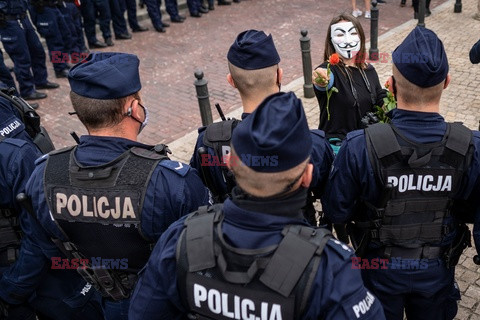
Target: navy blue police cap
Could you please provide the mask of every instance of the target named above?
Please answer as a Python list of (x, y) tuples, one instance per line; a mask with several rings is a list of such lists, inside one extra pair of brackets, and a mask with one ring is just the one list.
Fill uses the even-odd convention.
[(312, 139), (301, 100), (297, 98), (293, 92), (287, 93), (279, 92), (268, 97), (259, 105), (257, 109), (238, 125), (233, 132), (231, 144), (241, 162), (257, 172), (282, 172), (298, 166), (310, 156), (312, 149)]
[(97, 52), (91, 54), (85, 59), (74, 66), (69, 72), (68, 77), (72, 91), (81, 96), (96, 99), (116, 99), (125, 97), (140, 91), (141, 87), (139, 72), (139, 60), (136, 55), (124, 53), (106, 52)]
[(394, 65), (405, 78), (410, 82), (420, 87), (425, 88), (431, 87), (440, 83), (446, 79), (449, 69), (447, 56), (442, 42), (433, 31), (423, 27), (416, 27), (395, 50), (392, 55)]
[(280, 59), (271, 35), (266, 35), (263, 31), (251, 30), (246, 30), (238, 35), (228, 51), (227, 58), (230, 63), (239, 68), (249, 70), (261, 69), (275, 65), (279, 63)]

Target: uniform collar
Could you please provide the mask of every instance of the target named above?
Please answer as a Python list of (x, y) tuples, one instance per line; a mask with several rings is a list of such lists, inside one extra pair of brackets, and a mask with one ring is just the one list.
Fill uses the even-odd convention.
[(224, 202), (223, 209), (225, 220), (229, 223), (245, 229), (254, 230), (282, 230), (285, 225), (292, 224), (298, 224), (309, 225), (302, 217), (292, 217), (275, 215), (262, 212), (247, 210), (234, 203), (230, 197)]
[(77, 160), (83, 165), (96, 165), (105, 163), (113, 160), (132, 147), (139, 147), (152, 150), (153, 146), (147, 145), (128, 139), (117, 137), (109, 137), (88, 135), (80, 136), (80, 142), (77, 147), (75, 155)]
[(434, 112), (423, 112), (413, 111), (398, 109), (394, 109), (392, 112), (392, 122), (396, 125), (403, 124), (401, 123), (408, 124), (413, 124), (413, 125), (421, 123), (421, 124), (425, 125), (425, 123), (430, 122), (436, 124), (445, 122), (444, 118), (438, 113)]

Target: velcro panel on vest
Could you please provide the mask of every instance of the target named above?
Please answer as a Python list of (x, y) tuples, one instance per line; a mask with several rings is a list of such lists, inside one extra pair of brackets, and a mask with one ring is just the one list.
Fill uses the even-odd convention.
[(422, 224), (415, 224), (399, 226), (383, 225), (379, 232), (379, 237), (381, 242), (386, 245), (395, 244), (413, 248), (418, 247), (417, 244), (422, 245), (425, 243), (430, 243), (439, 242), (442, 238), (443, 223), (439, 222), (440, 223)]
[(231, 140), (232, 132), (234, 127), (234, 123), (237, 124), (238, 120), (233, 119), (231, 120), (223, 121), (210, 124), (206, 129), (203, 141), (204, 144), (209, 147), (214, 148), (214, 142), (228, 142)]
[(472, 138), (472, 131), (459, 123), (450, 123), (450, 133), (447, 140), (446, 147), (458, 153), (463, 156), (467, 154)]
[(423, 213), (428, 211), (433, 212), (442, 211), (440, 212), (445, 212), (450, 206), (451, 201), (449, 199), (445, 199), (429, 199), (427, 200), (423, 199), (401, 200), (394, 200), (389, 202), (385, 210), (385, 216), (388, 217), (397, 216), (406, 213), (412, 213), (414, 214), (419, 212)]
[[(305, 270), (308, 264), (319, 248), (318, 245), (300, 236), (290, 229), (280, 243), (278, 247), (260, 278), (260, 281), (268, 287), (286, 297), (289, 296), (295, 286)], [(307, 228), (311, 231), (315, 231), (311, 228)]]
[(450, 131), (447, 139), (445, 152), (441, 158), (441, 161), (448, 164), (453, 167), (462, 170), (470, 163), (470, 159), (465, 159), (468, 153), (471, 146), (472, 136), (473, 136), (471, 130), (470, 130), (459, 123), (449, 123)]
[(206, 206), (201, 206), (198, 211), (198, 214), (194, 214), (190, 216), (185, 220), (186, 230), (186, 247), (189, 264), (189, 272), (194, 272), (215, 267), (216, 264), (215, 259), (213, 242), (214, 236), (214, 222), (216, 214), (214, 212), (208, 211)]
[(373, 149), (378, 158), (381, 159), (391, 154), (401, 151), (401, 148), (393, 131), (389, 124), (385, 124), (379, 123), (371, 126), (365, 129), (368, 138), (372, 143)]

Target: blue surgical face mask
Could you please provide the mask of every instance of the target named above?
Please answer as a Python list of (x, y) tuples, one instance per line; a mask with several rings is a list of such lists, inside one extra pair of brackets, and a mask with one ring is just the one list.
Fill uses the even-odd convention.
[(145, 117), (143, 122), (142, 122), (138, 133), (140, 134), (143, 129), (145, 128), (148, 123), (149, 117), (148, 109), (144, 106), (139, 103), (139, 104), (144, 110)]
[[(140, 134), (147, 124), (148, 122), (148, 109), (144, 106), (138, 102), (138, 105), (142, 107), (144, 109), (144, 113), (145, 117), (143, 121), (143, 122), (132, 116), (132, 107), (130, 106), (126, 113), (123, 115), (130, 117), (141, 124), (139, 129), (138, 134)], [(133, 100), (132, 103), (133, 105)]]

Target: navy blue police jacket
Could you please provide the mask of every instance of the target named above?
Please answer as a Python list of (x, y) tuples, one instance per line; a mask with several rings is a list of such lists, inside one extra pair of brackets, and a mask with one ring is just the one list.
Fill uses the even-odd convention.
[[(352, 269), (352, 258), (354, 254), (350, 248), (332, 237), (326, 244), (303, 317), (295, 319), (319, 319), (322, 314), (327, 319), (385, 319), (379, 300), (364, 287), (359, 270)], [(154, 249), (148, 263), (142, 271), (130, 304), (129, 319), (133, 320), (140, 319), (185, 319), (187, 312), (182, 304), (177, 287), (176, 252), (177, 243), (184, 226), (184, 217), (171, 226), (162, 236)], [(281, 234), (284, 227), (292, 224), (308, 226), (307, 220), (282, 214), (282, 216), (259, 212), (249, 211), (236, 204), (232, 198), (228, 198), (223, 205), (224, 220), (222, 228), (225, 241), (237, 248), (256, 249), (278, 244), (283, 238)]]
[[(0, 268), (0, 299), (12, 304), (20, 304), (28, 301), (36, 308), (45, 312), (55, 309), (57, 315), (56, 319), (67, 319), (71, 317), (71, 313), (81, 308), (88, 302), (98, 298), (93, 290), (75, 271), (67, 270), (50, 270), (49, 265), (45, 263), (44, 252), (31, 238), (23, 236), (18, 256), (16, 262), (9, 267)], [(35, 160), (42, 155), (25, 131), (25, 126), (16, 115), (16, 110), (1, 99), (1, 113), (4, 121), (0, 132), (2, 136), (9, 137), (0, 142), (0, 206), (15, 209), (19, 214), (20, 225), (23, 232), (27, 235), (32, 229), (32, 222), (28, 213), (20, 207), (15, 198), (17, 194), (25, 191), (27, 182), (35, 168)], [(37, 305), (37, 301), (42, 301), (41, 305)]]
[(11, 15), (21, 14), (26, 13), (26, 12), (28, 8), (28, 0), (3, 0), (5, 1), (0, 1), (0, 11), (1, 11), (6, 14)]
[[(334, 223), (343, 223), (355, 219), (357, 201), (364, 200), (376, 205), (379, 201), (383, 190), (378, 184), (370, 161), (367, 152), (364, 130), (357, 130), (347, 134), (339, 153), (335, 159), (326, 189), (322, 199), (324, 214)], [(394, 109), (391, 114), (392, 122), (401, 132), (407, 138), (417, 143), (430, 143), (440, 141), (443, 137), (447, 127), (444, 119), (439, 113), (417, 112), (398, 109)], [(480, 191), (480, 143), (480, 135), (479, 131), (473, 131), (473, 143), (475, 148), (471, 164), (465, 175), (456, 199), (467, 201), (471, 210), (470, 214), (474, 214), (476, 221), (474, 228), (474, 238), (478, 249), (480, 244), (480, 202), (478, 195)], [(445, 237), (445, 245), (454, 238), (452, 234)]]
[[(316, 130), (311, 130), (311, 134), (313, 147), (310, 161), (314, 167), (313, 176), (311, 186), (313, 189), (323, 190), (328, 179), (328, 175), (333, 161), (334, 155), (330, 145), (326, 139), (323, 131), (315, 129)], [(215, 153), (214, 149), (210, 147), (206, 147), (203, 141), (205, 133), (206, 127), (202, 127), (198, 129), (199, 135), (195, 147), (194, 152), (190, 161), (190, 166), (198, 170), (198, 172), (202, 178), (202, 165), (205, 166), (197, 152), (200, 147), (206, 148), (211, 159), (214, 159)], [(227, 186), (223, 176), (222, 167), (218, 165), (209, 165), (206, 167), (213, 179), (214, 188), (221, 194), (227, 194)], [(241, 119), (243, 120), (250, 114), (246, 113), (242, 113)]]
[[(155, 243), (169, 225), (184, 215), (195, 210), (200, 206), (208, 204), (210, 200), (210, 194), (196, 174), (196, 170), (192, 169), (188, 166), (175, 161), (162, 160), (155, 169), (148, 184), (143, 206), (141, 226), (143, 236)], [(51, 220), (50, 212), (45, 198), (43, 182), (43, 176), (48, 155), (46, 155), (36, 161), (36, 168), (28, 182), (26, 188), (27, 195), (31, 197), (33, 208), (36, 213), (36, 220), (27, 215), (28, 220), (25, 232), (25, 250), (35, 250), (36, 254), (32, 253), (25, 255), (23, 263), (17, 265), (20, 270), (12, 270), (0, 290), (0, 297), (3, 292), (13, 292), (24, 295), (33, 290), (45, 271), (52, 266), (51, 257), (64, 257), (50, 239), (53, 237), (65, 241), (55, 222)], [(150, 149), (154, 146), (149, 146), (133, 141), (121, 138), (90, 136), (81, 136), (75, 155), (79, 163), (86, 166), (91, 166), (104, 164), (116, 158), (132, 147), (138, 147)], [(82, 291), (91, 291), (89, 286)], [(40, 248), (41, 254), (34, 248)], [(75, 269), (70, 271), (76, 273)]]

